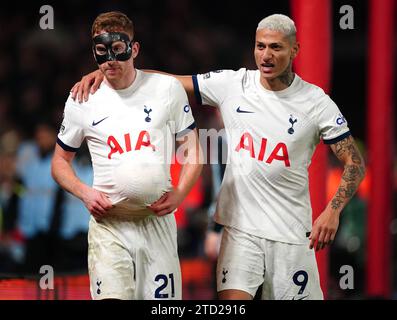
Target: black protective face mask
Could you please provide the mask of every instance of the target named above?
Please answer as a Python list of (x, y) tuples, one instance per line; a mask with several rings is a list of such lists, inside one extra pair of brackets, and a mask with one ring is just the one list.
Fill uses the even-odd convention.
[(100, 65), (108, 61), (125, 61), (131, 58), (132, 52), (132, 42), (127, 34), (119, 32), (110, 32), (101, 34), (93, 38), (93, 51), (96, 62)]

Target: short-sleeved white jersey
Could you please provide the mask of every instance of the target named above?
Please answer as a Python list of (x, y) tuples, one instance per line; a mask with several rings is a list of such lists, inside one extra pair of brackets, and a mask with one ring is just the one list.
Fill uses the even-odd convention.
[(308, 169), (315, 147), (321, 139), (328, 144), (334, 143), (350, 135), (347, 123), (337, 106), (322, 89), (303, 80), (297, 74), (289, 87), (280, 91), (268, 91), (260, 84), (260, 74), (258, 70), (247, 70), (243, 68), (237, 71), (223, 70), (192, 76), (196, 97), (199, 103), (219, 107), (226, 128), (228, 147), (228, 161), (218, 200), (215, 222), (232, 227), (254, 235), (272, 240), (296, 244), (304, 244), (312, 225), (312, 213), (308, 185)]
[(91, 96), (88, 101), (80, 104), (69, 97), (65, 106), (64, 116), (57, 142), (64, 150), (76, 152), (85, 138), (87, 142), (92, 160), (94, 175), (93, 187), (98, 190), (108, 195), (113, 204), (125, 200), (117, 190), (114, 171), (119, 165), (128, 158), (133, 159), (141, 159), (146, 162), (163, 164), (168, 176), (168, 183), (171, 187), (170, 168), (175, 134), (183, 134), (185, 129), (193, 129), (195, 124), (185, 91), (179, 81), (169, 76), (147, 73), (137, 69), (136, 79), (127, 89), (115, 90), (111, 88), (104, 82), (95, 94)]

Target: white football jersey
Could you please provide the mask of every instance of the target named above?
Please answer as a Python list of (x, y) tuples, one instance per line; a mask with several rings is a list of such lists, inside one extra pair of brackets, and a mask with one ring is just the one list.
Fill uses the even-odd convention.
[[(176, 134), (183, 134), (185, 129), (193, 129), (195, 124), (185, 91), (179, 81), (170, 76), (148, 73), (137, 70), (136, 80), (127, 88), (120, 90), (111, 89), (104, 81), (95, 94), (90, 96), (88, 101), (81, 104), (69, 97), (65, 106), (64, 118), (62, 123), (57, 142), (64, 150), (76, 152), (85, 138), (91, 153), (94, 175), (93, 187), (107, 195), (113, 204), (124, 202), (127, 198), (116, 181), (117, 175), (130, 174), (127, 170), (129, 162), (139, 164), (139, 170), (134, 171), (136, 182), (130, 186), (140, 185), (153, 178), (150, 170), (144, 170), (146, 165), (162, 165), (166, 174), (166, 188), (171, 188), (170, 167), (173, 150), (173, 144)], [(122, 210), (134, 209), (139, 211), (142, 207), (125, 206), (121, 205)], [(120, 172), (119, 168), (123, 168), (124, 172)], [(122, 182), (128, 182), (127, 178)]]
[(219, 195), (215, 220), (219, 224), (235, 228), (254, 235), (272, 240), (296, 244), (303, 244), (307, 242), (307, 234), (311, 231), (312, 215), (308, 184), (308, 168), (315, 148), (321, 139), (328, 144), (334, 143), (350, 135), (347, 123), (337, 106), (321, 88), (306, 82), (296, 75), (291, 85), (282, 91), (268, 91), (260, 84), (260, 74), (258, 70), (247, 70), (243, 68), (237, 71), (223, 70), (192, 76), (198, 103), (219, 107), (226, 128), (228, 148), (228, 162)]

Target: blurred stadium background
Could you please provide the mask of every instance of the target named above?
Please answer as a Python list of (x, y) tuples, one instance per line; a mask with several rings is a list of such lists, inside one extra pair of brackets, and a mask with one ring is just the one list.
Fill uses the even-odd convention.
[[(396, 0), (334, 0), (227, 1), (193, 0), (80, 1), (72, 0), (66, 2), (36, 1), (20, 4), (0, 4), (0, 168), (0, 299), (90, 299), (86, 262), (88, 214), (81, 203), (59, 189), (50, 176), (50, 160), (66, 99), (73, 84), (85, 74), (97, 68), (91, 53), (90, 29), (92, 21), (99, 13), (112, 10), (122, 10), (134, 20), (137, 40), (141, 43), (141, 51), (135, 64), (139, 68), (155, 69), (177, 74), (193, 74), (219, 69), (255, 68), (253, 56), (254, 35), (257, 23), (265, 16), (274, 13), (288, 14), (296, 20), (302, 50), (296, 68), (303, 77), (321, 85), (340, 107), (367, 160), (368, 173), (358, 192), (344, 211), (335, 243), (318, 257), (323, 288), (327, 299), (397, 298), (397, 216), (396, 212), (397, 172), (395, 114), (396, 70)], [(178, 238), (182, 269), (184, 299), (215, 299), (214, 260), (205, 254), (204, 244), (210, 213), (216, 194), (216, 169), (207, 164), (199, 181), (176, 215), (179, 229)], [(320, 151), (311, 175), (313, 181), (312, 198), (315, 214), (335, 192), (342, 170), (335, 158), (325, 148)], [(200, 128), (221, 128), (215, 109), (204, 107), (199, 111), (192, 101), (196, 122)], [(87, 150), (81, 150), (75, 164), (77, 173), (87, 184), (93, 179)], [(55, 274), (55, 290), (41, 290), (39, 284), (41, 265), (53, 265)], [(54, 30), (42, 30), (39, 26), (41, 5), (51, 5), (54, 10)], [(354, 289), (342, 290), (339, 283), (342, 276), (339, 269), (345, 265), (353, 266), (354, 274)], [(343, 5), (350, 5), (354, 12), (354, 29), (341, 29), (340, 20), (345, 14), (338, 12)], [(179, 166), (173, 166), (173, 175), (177, 176)]]

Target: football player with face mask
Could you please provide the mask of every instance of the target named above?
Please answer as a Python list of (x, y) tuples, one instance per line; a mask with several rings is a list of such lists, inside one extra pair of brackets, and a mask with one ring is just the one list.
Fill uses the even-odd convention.
[[(92, 299), (181, 299), (181, 275), (177, 249), (176, 224), (173, 213), (192, 188), (201, 172), (202, 166), (199, 162), (200, 148), (194, 121), (188, 102), (187, 95), (179, 81), (170, 76), (147, 73), (135, 68), (134, 61), (139, 51), (139, 44), (134, 39), (133, 22), (121, 12), (108, 12), (98, 16), (92, 27), (93, 53), (105, 81), (91, 101), (80, 104), (69, 97), (66, 103), (64, 117), (52, 162), (52, 173), (54, 178), (63, 188), (82, 200), (91, 214), (88, 238), (89, 244), (88, 261)], [(87, 141), (93, 163), (94, 177), (93, 187), (83, 184), (73, 172), (72, 161), (83, 140)], [(183, 144), (187, 154), (177, 187), (172, 188), (170, 174), (170, 163), (173, 147), (166, 144), (175, 141), (175, 136), (187, 138)]]

